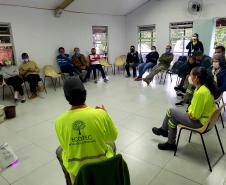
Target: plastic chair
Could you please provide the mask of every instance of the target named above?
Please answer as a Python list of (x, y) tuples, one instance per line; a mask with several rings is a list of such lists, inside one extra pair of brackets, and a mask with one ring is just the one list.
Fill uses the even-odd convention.
[(189, 143), (190, 143), (193, 131), (194, 132), (200, 134), (206, 157), (209, 167), (210, 172), (212, 172), (212, 168), (210, 162), (206, 147), (203, 137), (203, 135), (207, 133), (213, 128), (215, 128), (216, 132), (220, 145), (223, 154), (220, 158), (225, 154), (224, 150), (219, 134), (216, 124), (217, 122), (222, 109), (223, 108), (226, 106), (226, 104), (223, 104), (221, 107), (215, 110), (205, 125), (203, 125), (203, 127), (196, 129), (184, 126), (184, 125), (179, 124), (178, 127), (179, 129), (180, 127), (179, 133), (176, 144), (177, 146), (177, 147), (174, 153), (174, 156), (176, 156), (177, 151), (180, 137), (181, 133), (181, 132), (183, 129), (191, 131), (190, 132)]
[(114, 73), (113, 69), (112, 64), (108, 63), (108, 62), (105, 58), (101, 58), (103, 59), (100, 59), (100, 63), (104, 68), (105, 69), (106, 68), (107, 69), (106, 72), (108, 72), (108, 68), (111, 68), (112, 69), (112, 73)]
[[(167, 74), (171, 75), (170, 76), (171, 81), (172, 83), (172, 72), (168, 69), (169, 70), (164, 70), (160, 72), (161, 74), (159, 83), (160, 85), (162, 81), (164, 78), (163, 84), (165, 84), (165, 82)], [(163, 78), (163, 76), (164, 76), (164, 77)]]
[(6, 99), (5, 98), (5, 88), (8, 87), (9, 88), (12, 95), (12, 97), (14, 97), (14, 93), (12, 87), (11, 86), (6, 84), (7, 83), (4, 83), (1, 85), (2, 89), (2, 100)]
[(56, 90), (56, 86), (58, 78), (59, 80), (59, 84), (60, 86), (60, 81), (61, 75), (58, 73), (56, 71), (52, 65), (45, 65), (43, 69), (44, 77), (44, 88), (45, 86), (46, 78), (50, 78), (54, 87), (55, 92)]
[(114, 65), (114, 75), (115, 73), (115, 69), (117, 66), (119, 72), (119, 68), (122, 67), (123, 69), (123, 74), (125, 70), (124, 66), (125, 68), (126, 59), (126, 55), (121, 55), (117, 57), (116, 57)]

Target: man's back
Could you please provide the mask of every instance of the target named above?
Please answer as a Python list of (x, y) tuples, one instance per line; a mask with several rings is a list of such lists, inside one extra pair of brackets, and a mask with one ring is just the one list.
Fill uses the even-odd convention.
[(109, 158), (113, 156), (113, 152), (110, 146), (107, 145), (106, 142), (111, 142), (115, 140), (117, 136), (117, 130), (114, 125), (110, 117), (107, 112), (101, 109), (96, 109), (89, 107), (67, 111), (57, 118), (55, 127), (61, 145), (63, 149), (63, 153), (62, 155), (63, 159), (63, 163), (68, 172), (76, 176), (80, 167), (84, 164), (103, 160)]

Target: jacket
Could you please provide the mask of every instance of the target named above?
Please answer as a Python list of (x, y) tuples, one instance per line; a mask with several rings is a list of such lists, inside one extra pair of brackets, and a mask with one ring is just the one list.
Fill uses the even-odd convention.
[(75, 181), (74, 185), (130, 185), (130, 181), (129, 172), (126, 162), (125, 162), (120, 154), (118, 154), (118, 155), (107, 160), (95, 163), (84, 165), (80, 170)]
[(61, 67), (68, 65), (72, 65), (72, 63), (70, 59), (68, 54), (63, 54), (66, 56), (58, 55), (56, 59), (57, 59), (57, 62), (60, 68)]
[(174, 57), (173, 53), (165, 53), (161, 55), (159, 59), (159, 62), (161, 63), (157, 64), (165, 67), (165, 68), (169, 68), (172, 61)]
[(150, 53), (146, 55), (146, 63), (150, 62), (154, 64), (157, 64), (157, 62), (159, 58), (159, 53), (156, 51), (152, 52), (150, 52)]
[(82, 54), (80, 54), (80, 56), (73, 55), (72, 57), (72, 61), (73, 65), (79, 69), (81, 69), (82, 66), (88, 66), (89, 65), (84, 55)]
[(134, 53), (129, 52), (127, 55), (126, 63), (134, 63), (138, 64), (139, 62), (139, 55), (137, 51)]
[(30, 74), (39, 74), (40, 70), (35, 62), (31, 61), (29, 61), (20, 65), (19, 70), (20, 75), (22, 75), (24, 77), (28, 76)]
[(4, 66), (1, 68), (1, 72), (3, 76), (4, 80), (5, 79), (19, 75), (19, 72), (17, 66), (13, 65), (9, 66)]
[(198, 51), (202, 51), (202, 53), (204, 53), (204, 49), (203, 45), (201, 41), (197, 41), (197, 44), (193, 45), (192, 41), (191, 41), (187, 44), (186, 49), (190, 50), (188, 51), (188, 55), (192, 55), (196, 52)]
[(203, 55), (203, 57), (201, 61), (197, 61), (197, 64), (202, 67), (206, 67), (204, 68), (209, 69), (211, 66), (212, 61), (211, 63), (211, 57), (207, 56), (208, 55)]

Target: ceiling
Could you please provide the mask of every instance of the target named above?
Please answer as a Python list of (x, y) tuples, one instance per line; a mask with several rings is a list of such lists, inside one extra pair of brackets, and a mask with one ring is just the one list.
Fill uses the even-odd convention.
[[(93, 13), (99, 14), (120, 15), (125, 15), (129, 13), (148, 1), (151, 1), (149, 0), (76, 0), (65, 9), (67, 10), (76, 12)], [(21, 6), (32, 7), (48, 9), (55, 9), (57, 6), (63, 2), (63, 0), (0, 0), (0, 4), (5, 4), (10, 5)]]

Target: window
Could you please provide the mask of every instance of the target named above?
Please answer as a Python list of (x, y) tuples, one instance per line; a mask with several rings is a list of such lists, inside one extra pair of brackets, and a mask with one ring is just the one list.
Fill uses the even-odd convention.
[(221, 45), (226, 46), (226, 18), (220, 18), (216, 20), (216, 26), (215, 35), (215, 39), (214, 46), (219, 45)]
[(186, 51), (186, 47), (190, 40), (192, 36), (192, 34), (193, 22), (178, 22), (176, 23), (170, 23), (170, 42), (172, 46), (174, 55), (176, 59), (180, 56), (183, 55), (187, 55), (188, 51), (187, 49)]
[(93, 44), (96, 49), (98, 55), (99, 53), (102, 57), (107, 58), (108, 58), (108, 27), (106, 26), (94, 26), (92, 27), (93, 37)]
[(151, 51), (151, 46), (155, 46), (156, 40), (156, 36), (155, 25), (151, 25), (147, 26), (139, 26), (138, 29), (138, 52), (143, 56), (141, 57), (145, 58), (143, 57)]
[(11, 30), (10, 24), (8, 24), (0, 23), (0, 64), (2, 64), (4, 60), (10, 60), (14, 61), (14, 55), (13, 40)]

